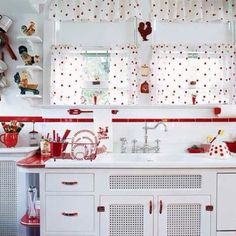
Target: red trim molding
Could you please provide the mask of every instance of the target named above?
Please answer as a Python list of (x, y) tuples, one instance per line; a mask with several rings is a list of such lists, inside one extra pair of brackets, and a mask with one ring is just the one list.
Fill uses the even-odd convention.
[[(230, 118), (114, 118), (113, 117), (112, 122), (117, 123), (128, 123), (149, 122), (161, 122), (159, 121), (168, 122), (200, 122), (198, 123), (205, 122), (236, 122), (236, 117), (232, 117)], [(20, 122), (38, 122), (45, 123), (43, 122), (52, 123), (67, 123), (65, 122), (72, 123), (90, 123), (94, 122), (93, 118), (45, 118), (38, 116), (32, 117), (34, 116), (0, 116), (0, 122), (8, 122), (12, 120), (16, 120)]]

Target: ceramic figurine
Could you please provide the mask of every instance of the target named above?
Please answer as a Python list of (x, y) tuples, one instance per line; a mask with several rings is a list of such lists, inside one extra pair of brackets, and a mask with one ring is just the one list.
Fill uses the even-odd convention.
[(149, 85), (147, 81), (145, 81), (145, 82), (141, 84), (140, 91), (142, 93), (149, 93)]
[(150, 68), (145, 64), (143, 65), (142, 65), (140, 70), (141, 74), (141, 76), (146, 77), (148, 77), (150, 73)]
[(31, 36), (35, 33), (36, 29), (35, 22), (31, 21), (30, 22), (30, 23), (28, 27), (26, 25), (22, 25), (21, 28), (22, 33), (26, 35), (27, 36)]
[(38, 84), (29, 84), (28, 82), (30, 78), (30, 76), (28, 72), (26, 71), (24, 71), (20, 73), (18, 72), (16, 73), (14, 77), (15, 82), (17, 83), (22, 95), (26, 95), (24, 94), (28, 91), (31, 92), (35, 95), (37, 95), (39, 94), (39, 90), (37, 90)]
[(26, 65), (32, 65), (39, 62), (40, 61), (40, 57), (36, 55), (34, 56), (32, 56), (28, 54), (28, 50), (27, 47), (23, 46), (19, 46), (18, 51), (19, 49), (19, 53), (21, 57), (25, 64)]
[(152, 29), (151, 22), (145, 22), (147, 23), (141, 22), (139, 24), (138, 30), (140, 34), (143, 39), (143, 41), (148, 41), (147, 36), (151, 34), (152, 33)]

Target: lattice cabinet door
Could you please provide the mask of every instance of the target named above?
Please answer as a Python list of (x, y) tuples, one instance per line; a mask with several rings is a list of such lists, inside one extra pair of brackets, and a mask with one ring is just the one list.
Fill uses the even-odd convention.
[(212, 206), (210, 204), (210, 196), (160, 196), (158, 199), (158, 226), (158, 236), (210, 236), (210, 222)]
[(17, 171), (15, 163), (15, 161), (0, 161), (0, 236), (17, 236)]
[(100, 236), (153, 236), (153, 196), (102, 196), (100, 202), (103, 207), (104, 212), (100, 212)]

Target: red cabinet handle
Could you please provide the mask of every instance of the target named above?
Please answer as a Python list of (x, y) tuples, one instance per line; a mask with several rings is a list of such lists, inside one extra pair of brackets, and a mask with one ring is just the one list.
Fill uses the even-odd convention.
[(71, 213), (63, 212), (62, 215), (65, 216), (69, 217), (78, 216), (78, 213), (77, 212)]
[(153, 204), (151, 200), (149, 202), (149, 214), (152, 214), (153, 210)]
[(159, 209), (159, 213), (162, 214), (163, 208), (163, 204), (162, 200), (160, 200)]
[(60, 182), (64, 185), (77, 185), (79, 183), (76, 181), (73, 182), (65, 181)]

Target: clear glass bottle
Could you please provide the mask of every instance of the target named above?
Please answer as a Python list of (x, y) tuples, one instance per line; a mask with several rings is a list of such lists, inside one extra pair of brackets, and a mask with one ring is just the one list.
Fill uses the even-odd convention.
[(35, 122), (33, 122), (33, 130), (29, 132), (29, 146), (39, 146), (39, 134), (35, 129)]
[(28, 217), (31, 218), (36, 218), (37, 216), (36, 204), (37, 198), (37, 188), (34, 186), (30, 186), (28, 190)]

